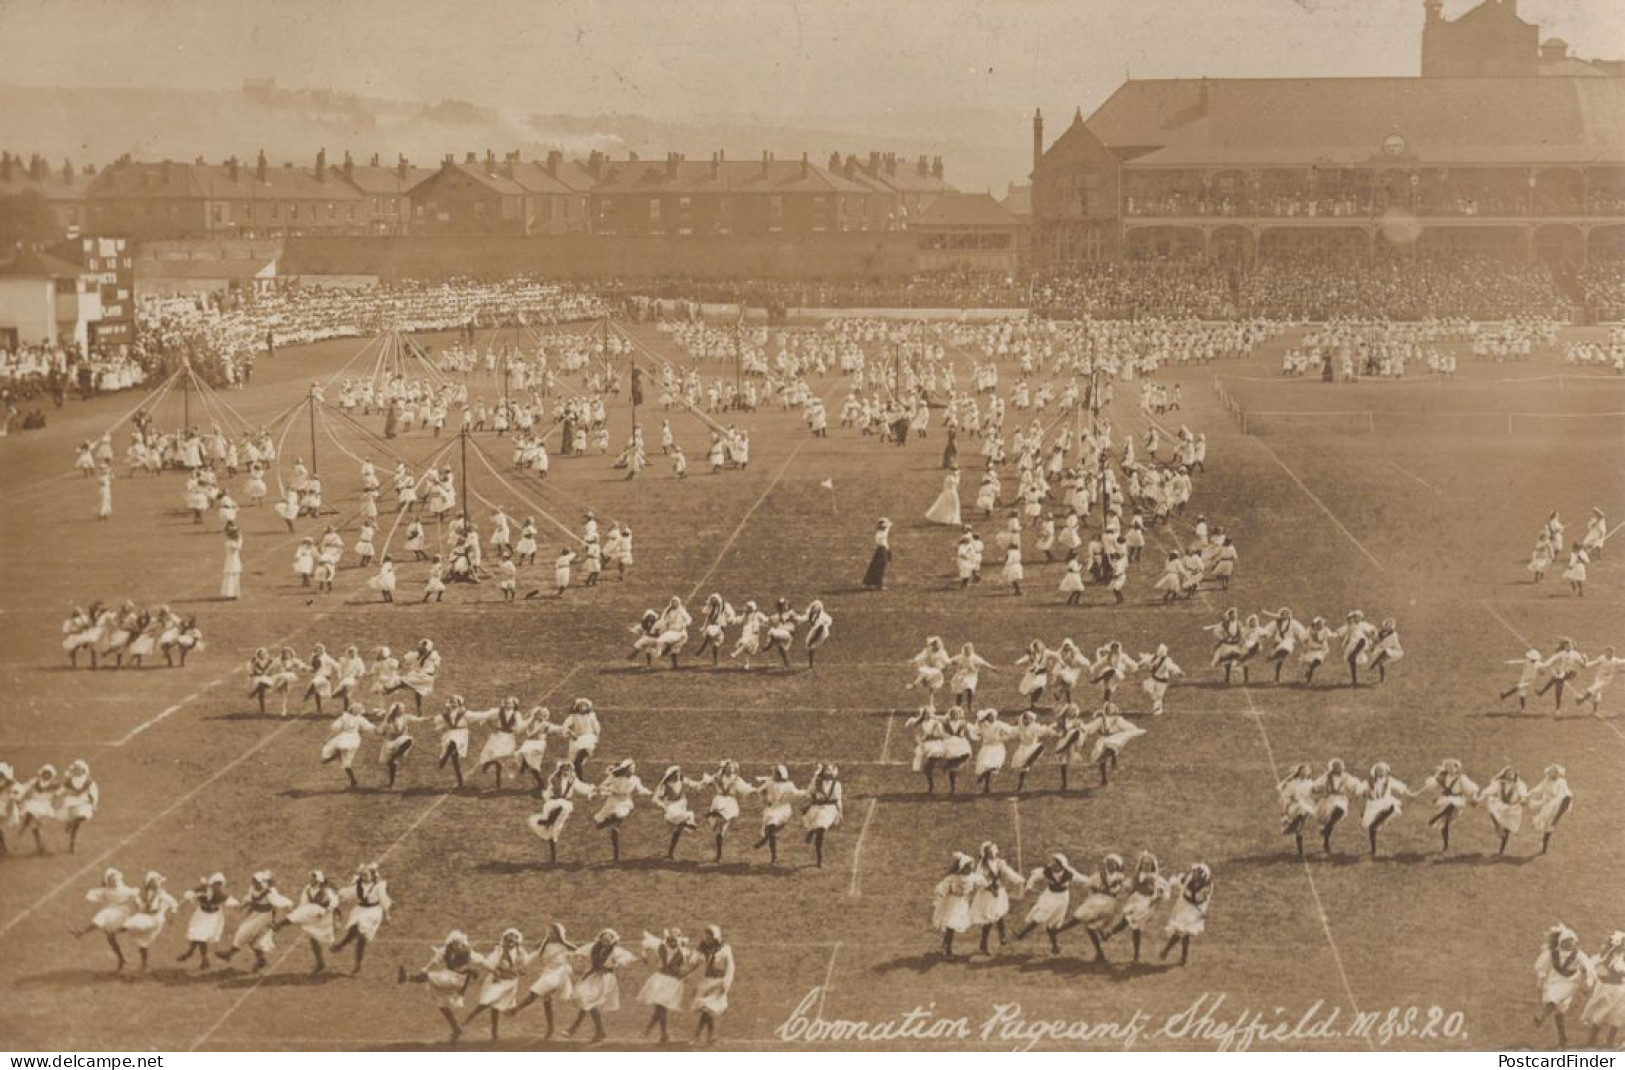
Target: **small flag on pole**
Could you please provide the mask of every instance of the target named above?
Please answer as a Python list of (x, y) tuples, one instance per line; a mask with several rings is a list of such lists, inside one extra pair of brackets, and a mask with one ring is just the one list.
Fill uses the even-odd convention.
[(833, 491), (834, 487), (832, 478), (826, 478), (821, 482), (820, 486), (824, 489)]

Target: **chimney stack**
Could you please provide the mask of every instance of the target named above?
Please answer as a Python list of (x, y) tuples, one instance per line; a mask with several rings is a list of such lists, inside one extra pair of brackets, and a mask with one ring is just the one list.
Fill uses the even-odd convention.
[(374, 152), (370, 159), (370, 166), (375, 168), (380, 166), (380, 154)]
[(604, 157), (602, 152), (598, 150), (592, 150), (589, 154), (586, 167), (588, 172), (595, 180), (601, 177)]
[(678, 168), (679, 158), (677, 153), (668, 151), (666, 158), (665, 174), (668, 179), (675, 180), (678, 173)]
[(832, 151), (828, 159), (827, 169), (832, 173), (837, 173), (841, 170), (842, 164), (842, 159), (839, 151)]
[(326, 182), (327, 162), (325, 147), (318, 149), (315, 170), (318, 182)]
[(939, 180), (943, 178), (944, 170), (942, 156), (934, 156), (932, 162), (931, 171), (933, 177)]
[(240, 173), (239, 163), (237, 157), (233, 156), (226, 161), (226, 170), (229, 180), (234, 183), (238, 181)]
[(476, 153), (472, 151), (466, 152), (464, 161), (466, 165), (475, 165), (479, 161)]
[(928, 176), (930, 172), (930, 162), (928, 156), (924, 155), (919, 155), (917, 163), (917, 171), (920, 176)]
[(871, 151), (869, 154), (869, 161), (866, 169), (872, 175), (879, 176), (882, 159), (881, 154), (877, 151)]
[(1040, 166), (1044, 151), (1043, 124), (1041, 109), (1035, 109), (1032, 125), (1032, 171), (1036, 173)]
[(404, 180), (408, 177), (408, 158), (403, 154), (398, 154), (398, 160), (396, 170), (399, 179)]
[(256, 176), (259, 182), (263, 183), (267, 182), (268, 160), (262, 148), (258, 153), (256, 165)]
[(771, 156), (767, 150), (763, 150), (761, 164), (761, 175), (764, 180), (769, 177)]
[(346, 150), (342, 166), (343, 173), (344, 177), (347, 181), (353, 179), (353, 174), (354, 166), (352, 157), (350, 152)]
[(558, 150), (550, 150), (547, 155), (546, 160), (546, 170), (550, 177), (557, 177), (558, 172), (562, 162), (562, 152)]
[(897, 158), (895, 153), (885, 153), (885, 167), (887, 175), (895, 175), (897, 166)]
[(801, 157), (800, 177), (807, 178), (810, 174), (810, 165), (808, 153), (804, 151)]
[(64, 183), (72, 183), (74, 176), (74, 170), (70, 160), (64, 157), (62, 174)]

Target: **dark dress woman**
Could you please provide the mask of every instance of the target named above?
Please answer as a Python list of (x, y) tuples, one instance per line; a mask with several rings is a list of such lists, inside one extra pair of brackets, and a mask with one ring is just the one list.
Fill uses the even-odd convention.
[(889, 545), (889, 533), (891, 525), (889, 520), (882, 518), (878, 522), (874, 538), (874, 550), (863, 579), (864, 589), (877, 590), (883, 589), (886, 570), (891, 559), (891, 551)]
[(955, 428), (949, 427), (947, 431), (947, 437), (942, 456), (942, 462), (941, 467), (946, 470), (957, 467), (958, 450), (956, 441), (957, 433)]

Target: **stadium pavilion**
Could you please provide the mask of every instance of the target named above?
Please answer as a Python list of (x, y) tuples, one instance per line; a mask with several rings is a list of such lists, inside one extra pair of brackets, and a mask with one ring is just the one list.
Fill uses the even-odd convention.
[(1427, 0), (1421, 77), (1128, 80), (1086, 119), (1081, 112), (1046, 149), (1041, 115), (1033, 121), (1032, 249), (1036, 266), (1053, 270), (1114, 258), (1210, 256), (1233, 261), (1306, 252), (1370, 255), (1390, 248), (1424, 255), (1441, 252), (1551, 258), (1572, 264), (1625, 254), (1625, 82), (1617, 63), (1576, 59), (1561, 40), (1538, 41), (1538, 28), (1519, 18), (1514, 0), (1487, 0), (1453, 21), (1444, 20), (1437, 0)]

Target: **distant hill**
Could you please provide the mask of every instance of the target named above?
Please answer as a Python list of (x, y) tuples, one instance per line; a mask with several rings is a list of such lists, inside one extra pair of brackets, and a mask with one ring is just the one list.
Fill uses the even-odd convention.
[(124, 153), (146, 159), (253, 157), (262, 147), (273, 161), (311, 162), (323, 146), (334, 161), (348, 151), (363, 162), (376, 152), (387, 163), (403, 152), (416, 164), (431, 166), (447, 152), (519, 151), (530, 157), (556, 148), (572, 154), (600, 151), (660, 156), (671, 150), (702, 158), (721, 148), (731, 156), (754, 156), (767, 149), (782, 157), (808, 152), (821, 164), (833, 149), (863, 157), (871, 150), (895, 152), (910, 161), (919, 155), (943, 156), (948, 179), (961, 189), (1002, 191), (1007, 181), (1023, 179), (1031, 147), (1025, 118), (981, 111), (856, 115), (798, 120), (742, 114), (669, 119), (629, 115), (551, 115), (456, 101), (427, 104), (374, 99), (324, 90), (289, 90), (259, 81), (237, 91), (40, 88), (0, 85), (0, 146), (25, 156), (38, 151), (58, 165), (63, 158), (105, 165)]

